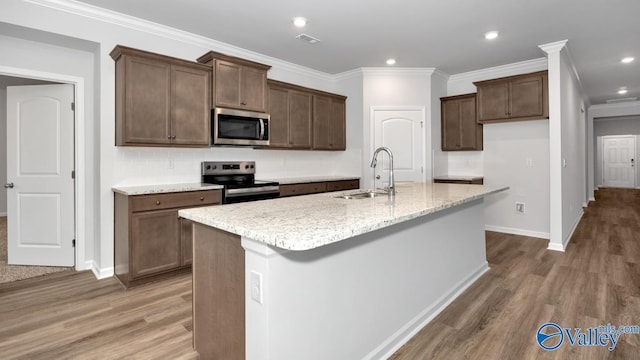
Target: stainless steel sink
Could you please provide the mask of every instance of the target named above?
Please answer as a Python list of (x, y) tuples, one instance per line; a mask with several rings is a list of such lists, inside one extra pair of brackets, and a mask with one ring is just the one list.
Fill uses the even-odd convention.
[(378, 196), (387, 195), (388, 195), (388, 193), (383, 191), (375, 191), (369, 190), (365, 191), (356, 193), (339, 195), (334, 197), (336, 198), (349, 199), (358, 199), (373, 198)]

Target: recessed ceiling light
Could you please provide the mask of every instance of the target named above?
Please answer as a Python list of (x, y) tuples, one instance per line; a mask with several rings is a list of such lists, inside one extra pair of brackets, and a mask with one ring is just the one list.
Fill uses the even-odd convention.
[(389, 65), (394, 65), (396, 62), (396, 60), (392, 58), (391, 58), (387, 60), (386, 59), (386, 64)]
[(498, 31), (490, 31), (484, 34), (485, 38), (485, 39), (490, 40), (496, 39), (498, 37), (499, 33)]
[(307, 19), (303, 17), (294, 17), (292, 21), (295, 26), (300, 28), (306, 26), (307, 22)]
[(627, 93), (628, 92), (627, 89), (620, 89), (618, 92), (618, 94), (622, 95)]
[(630, 63), (634, 61), (634, 58), (632, 57), (626, 57), (621, 60), (622, 63)]

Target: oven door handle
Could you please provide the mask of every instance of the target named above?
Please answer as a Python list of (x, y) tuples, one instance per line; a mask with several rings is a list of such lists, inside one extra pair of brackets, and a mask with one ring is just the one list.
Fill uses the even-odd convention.
[(254, 194), (279, 193), (279, 186), (264, 186), (262, 187), (243, 188), (237, 189), (226, 189), (224, 194), (228, 197), (234, 197)]

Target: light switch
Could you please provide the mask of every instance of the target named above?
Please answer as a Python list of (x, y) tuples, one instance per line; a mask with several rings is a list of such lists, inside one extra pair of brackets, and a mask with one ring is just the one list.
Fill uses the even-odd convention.
[(250, 284), (251, 298), (257, 302), (261, 304), (263, 303), (262, 294), (262, 274), (251, 270), (250, 279)]

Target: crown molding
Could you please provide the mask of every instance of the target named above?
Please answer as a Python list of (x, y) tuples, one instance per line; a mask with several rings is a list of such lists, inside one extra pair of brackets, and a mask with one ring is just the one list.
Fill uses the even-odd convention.
[(539, 48), (545, 52), (547, 54), (558, 52), (559, 52), (564, 48), (565, 48), (568, 41), (569, 40), (563, 40), (559, 41), (545, 44), (539, 45)]
[(436, 68), (403, 68), (371, 67), (365, 67), (360, 69), (364, 75), (403, 75), (426, 76), (430, 76), (436, 72)]
[(548, 67), (548, 63), (546, 58), (539, 58), (530, 60), (478, 70), (452, 75), (448, 78), (449, 82), (462, 82), (477, 81), (489, 79), (506, 76), (514, 74), (523, 73), (546, 70)]
[(589, 106), (589, 111), (598, 110), (621, 109), (629, 108), (630, 109), (636, 109), (640, 110), (640, 101), (630, 101), (628, 102), (624, 102), (608, 104), (597, 104)]
[(193, 45), (258, 62), (267, 63), (280, 69), (301, 75), (325, 81), (334, 81), (334, 76), (323, 72), (255, 52), (206, 37), (157, 23), (95, 6), (73, 0), (23, 0), (26, 2), (106, 23), (174, 40)]
[(344, 72), (333, 75), (333, 79), (337, 82), (359, 77), (362, 78), (364, 74), (362, 70), (362, 68), (357, 68), (355, 69), (349, 70)]

